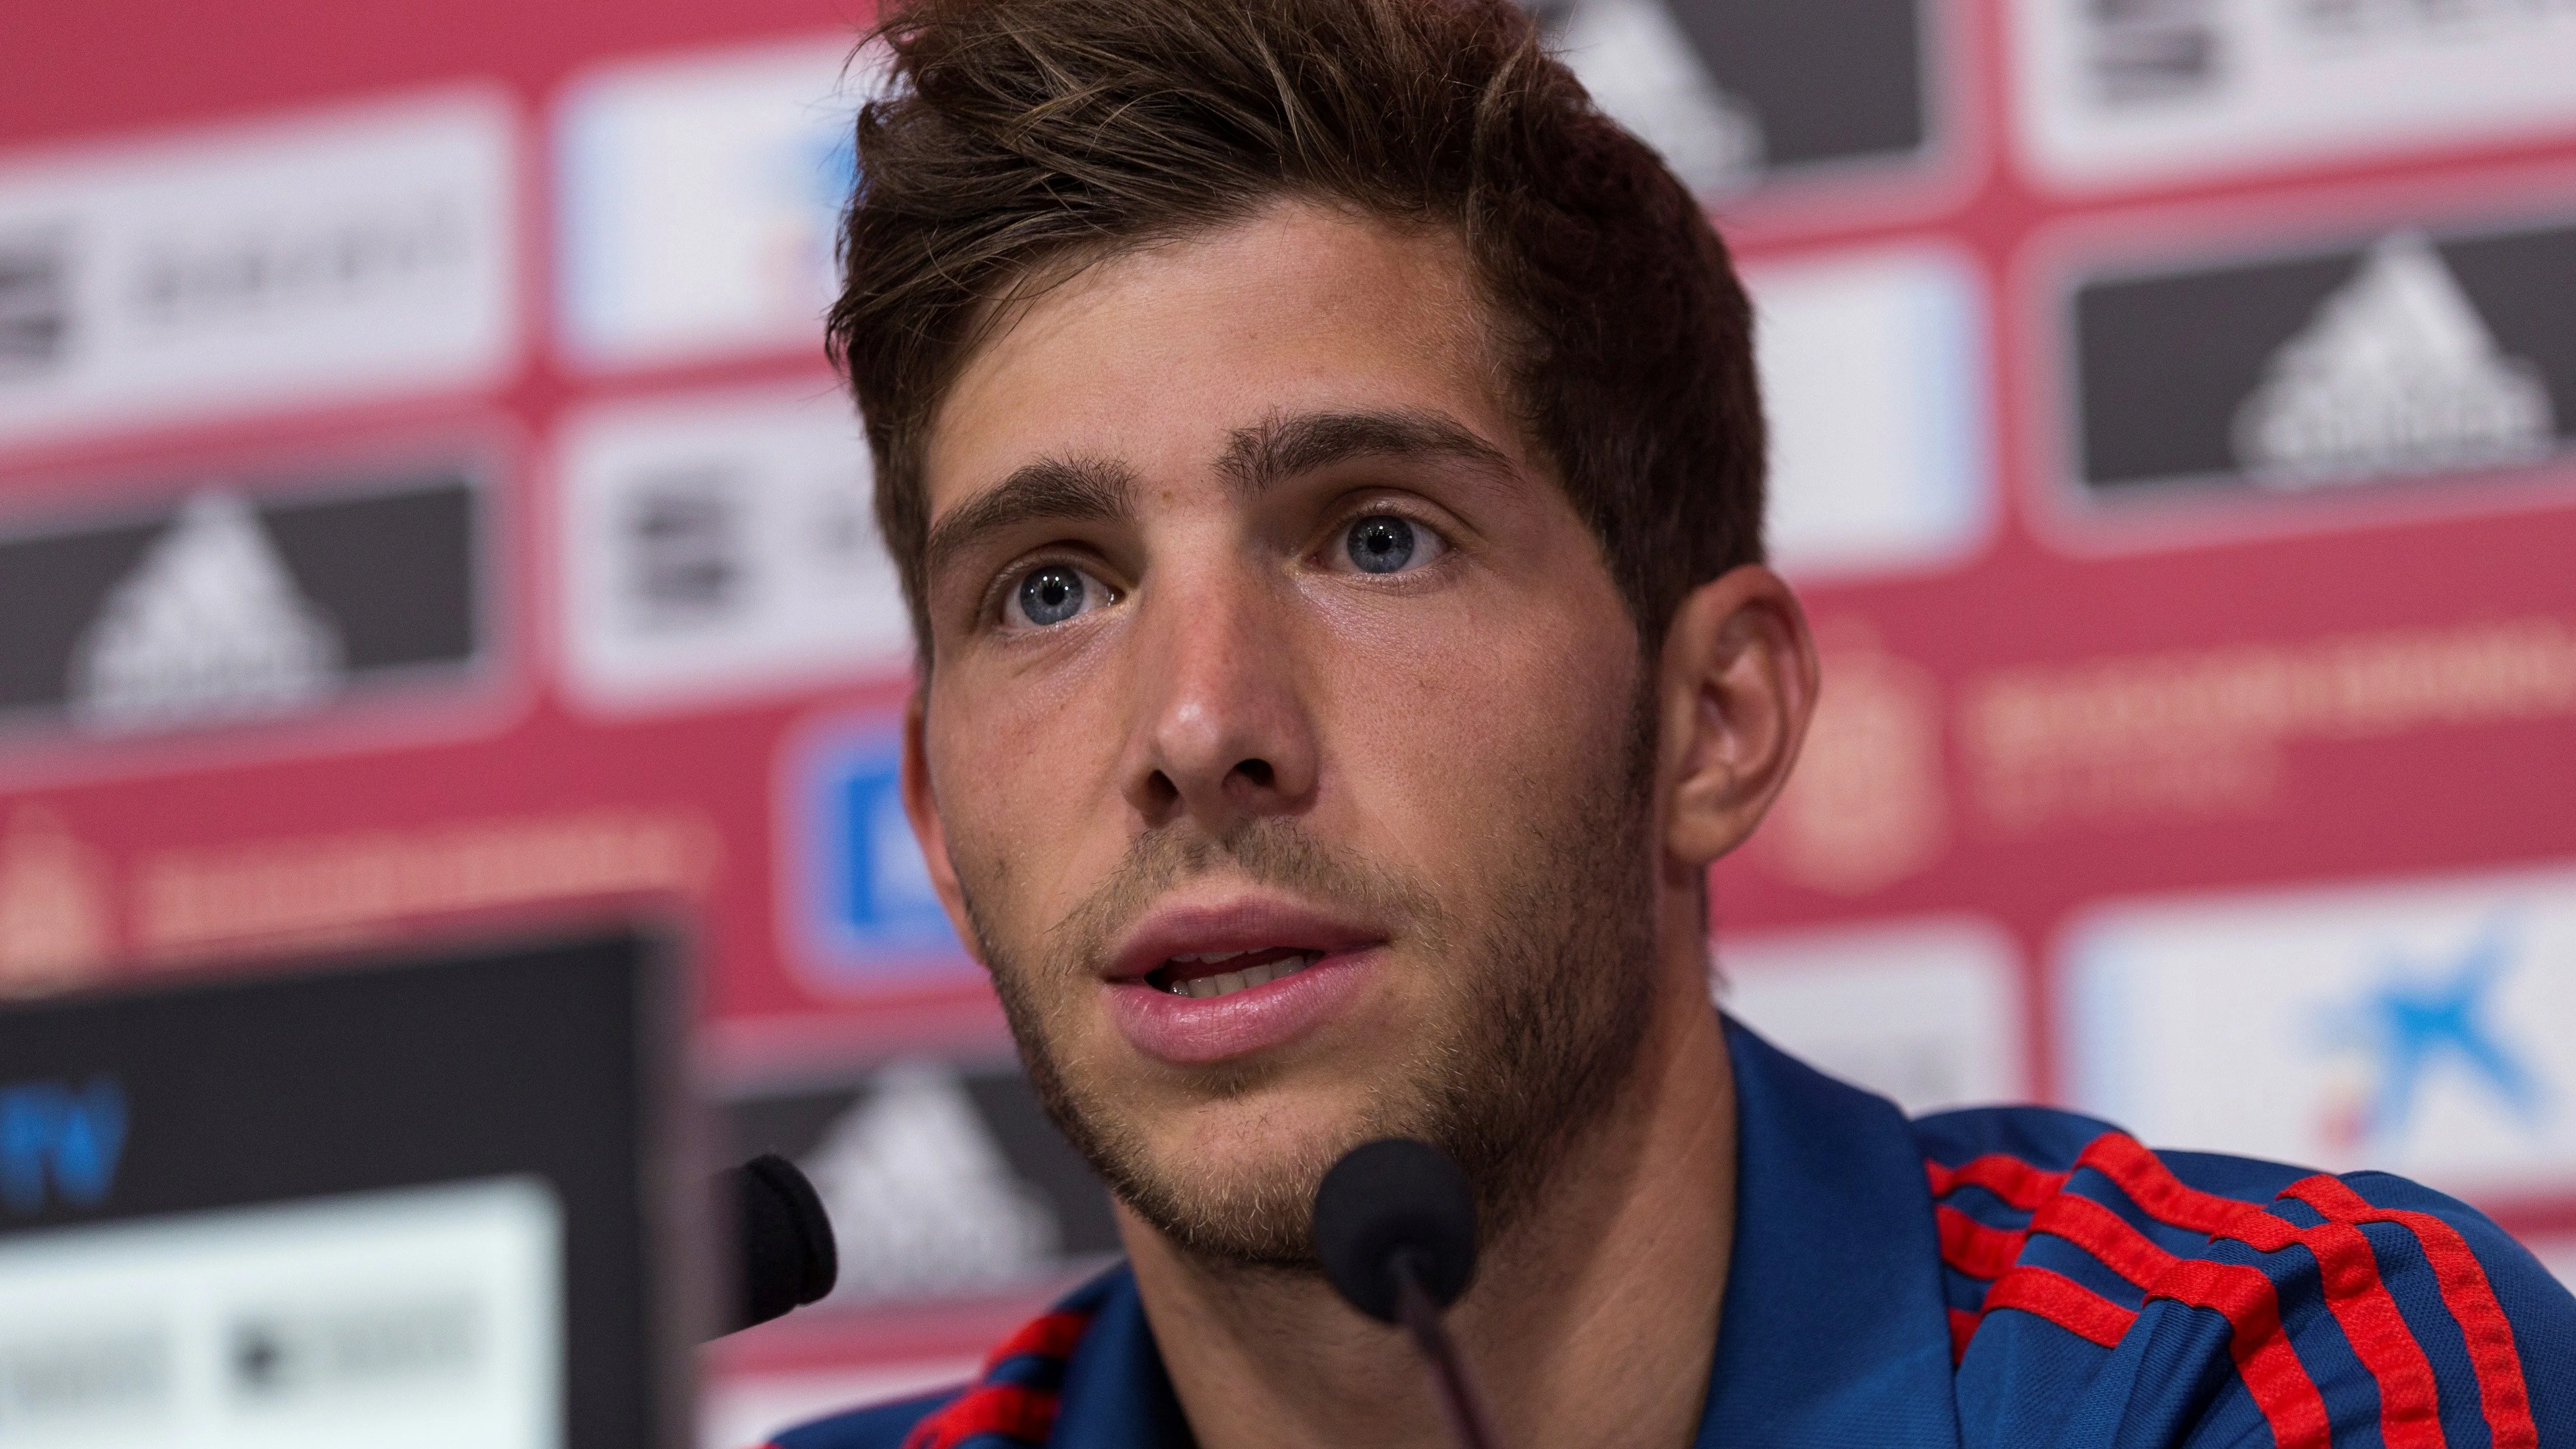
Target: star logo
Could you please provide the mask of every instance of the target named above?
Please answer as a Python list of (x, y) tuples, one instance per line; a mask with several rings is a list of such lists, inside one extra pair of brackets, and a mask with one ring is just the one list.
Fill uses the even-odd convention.
[(2367, 1065), (2365, 1088), (2345, 1093), (2329, 1110), (2328, 1137), (2346, 1149), (2394, 1146), (2410, 1125), (2428, 1081), (2440, 1071), (2462, 1072), (2492, 1095), (2526, 1128), (2538, 1129), (2546, 1093), (2541, 1081), (2499, 1035), (2488, 1016), (2494, 990), (2517, 961), (2510, 919), (2500, 914), (2489, 920), (2457, 955), (2429, 960), (2392, 952), (2382, 963), (2379, 982), (2358, 1001), (2335, 1010), (2328, 1022), (2328, 1046), (2359, 1055)]

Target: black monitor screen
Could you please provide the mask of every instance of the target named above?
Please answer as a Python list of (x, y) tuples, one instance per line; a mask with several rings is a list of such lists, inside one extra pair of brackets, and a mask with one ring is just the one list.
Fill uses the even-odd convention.
[(0, 1011), (0, 1444), (30, 1448), (476, 1446), (480, 1449), (625, 1449), (679, 1442), (679, 1412), (660, 1367), (673, 1361), (664, 1236), (673, 1024), (662, 946), (621, 936), (459, 952), (435, 959), (31, 1003)]

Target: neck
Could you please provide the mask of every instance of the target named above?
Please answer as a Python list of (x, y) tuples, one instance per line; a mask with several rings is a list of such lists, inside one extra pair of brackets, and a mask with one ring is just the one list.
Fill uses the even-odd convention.
[[(1603, 1122), (1577, 1136), (1550, 1188), (1504, 1239), (1485, 1244), (1475, 1285), (1448, 1315), (1448, 1326), (1499, 1424), (1517, 1444), (1580, 1443), (1608, 1449), (1680, 1449), (1689, 1444), (1703, 1408), (1733, 1238), (1736, 1106), (1724, 1041), (1702, 969), (1695, 964), (1660, 1001), (1634, 1076)], [(1122, 1207), (1121, 1227), (1159, 1349), (1198, 1442), (1207, 1449), (1307, 1449), (1363, 1443), (1399, 1449), (1448, 1449), (1449, 1438), (1426, 1368), (1399, 1331), (1363, 1319), (1317, 1277), (1220, 1269), (1187, 1256)]]

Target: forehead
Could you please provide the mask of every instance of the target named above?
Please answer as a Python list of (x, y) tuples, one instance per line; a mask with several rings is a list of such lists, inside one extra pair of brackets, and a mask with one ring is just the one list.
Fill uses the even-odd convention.
[(1500, 383), (1466, 247), (1446, 228), (1407, 227), (1301, 203), (1283, 203), (1220, 231), (1123, 254), (1084, 269), (1028, 302), (966, 365), (934, 418), (925, 455), (929, 513), (934, 517), (1033, 458), (1072, 455), (1118, 459), (1150, 485), (1208, 477), (1234, 432), (1281, 413), (1406, 408), (1443, 412), (1518, 462), (1526, 462)]

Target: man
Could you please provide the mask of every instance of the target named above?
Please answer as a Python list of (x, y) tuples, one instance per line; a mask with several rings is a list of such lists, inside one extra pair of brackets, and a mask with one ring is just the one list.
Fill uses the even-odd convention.
[(916, 617), (922, 674), (909, 719), (905, 796), (940, 895), (997, 986), (1033, 1082), (1114, 1193), (1129, 1261), (1008, 1341), (975, 1385), (790, 1431), (779, 1446), (1439, 1446), (1446, 1437), (1426, 1376), (1401, 1339), (1340, 1303), (1313, 1264), (1308, 1205), (1324, 1168), (1361, 1140), (1405, 1134), (1447, 1149), (1475, 1184), (1484, 1237), (1479, 1277), (1450, 1320), (1510, 1444), (1660, 1449), (1699, 1445), (2563, 1444), (2576, 1434), (2576, 1302), (2476, 1212), (2404, 1181), (2147, 1150), (2101, 1124), (2034, 1108), (1906, 1120), (1888, 1103), (1809, 1071), (1718, 1016), (1707, 957), (1707, 867), (1751, 832), (1790, 771), (1817, 687), (1814, 651), (1794, 597), (1761, 562), (1762, 433), (1745, 300), (1701, 211), (1648, 150), (1601, 117), (1500, 0), (916, 0), (886, 22), (896, 88), (859, 123), (862, 174), (833, 329), (878, 458), (880, 519)]

